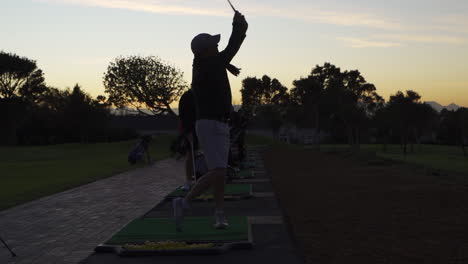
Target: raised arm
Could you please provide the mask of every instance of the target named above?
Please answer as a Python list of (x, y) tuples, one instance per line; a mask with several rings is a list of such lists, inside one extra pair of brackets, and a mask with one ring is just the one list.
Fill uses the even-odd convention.
[(232, 25), (233, 25), (233, 29), (227, 46), (221, 53), (221, 56), (224, 57), (225, 63), (229, 63), (237, 53), (244, 40), (246, 36), (246, 32), (248, 28), (248, 24), (243, 15), (239, 12), (235, 12)]

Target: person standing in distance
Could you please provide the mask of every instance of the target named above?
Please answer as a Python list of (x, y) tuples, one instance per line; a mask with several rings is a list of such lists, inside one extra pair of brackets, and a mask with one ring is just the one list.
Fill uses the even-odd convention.
[(182, 231), (184, 209), (190, 208), (193, 199), (210, 188), (214, 190), (215, 208), (215, 222), (214, 227), (218, 229), (224, 229), (229, 226), (224, 213), (224, 188), (227, 169), (230, 141), (228, 124), (232, 105), (231, 90), (227, 74), (227, 70), (237, 77), (241, 70), (231, 64), (229, 64), (240, 48), (246, 36), (248, 24), (245, 18), (241, 13), (236, 11), (233, 20), (233, 29), (227, 47), (222, 51), (217, 50), (221, 35), (212, 35), (205, 33), (199, 34), (192, 39), (191, 48), (194, 55), (193, 66), (192, 89), (194, 93), (197, 113), (196, 130), (201, 147), (205, 155), (209, 171), (195, 184), (185, 198), (176, 198), (172, 201), (177, 230)]

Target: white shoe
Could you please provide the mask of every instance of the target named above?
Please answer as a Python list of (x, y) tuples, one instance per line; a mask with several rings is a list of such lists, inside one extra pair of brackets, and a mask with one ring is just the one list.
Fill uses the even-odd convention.
[(174, 217), (176, 226), (176, 230), (179, 232), (182, 232), (182, 227), (184, 216), (184, 205), (183, 207), (184, 198), (179, 197), (173, 199), (172, 202)]
[(214, 228), (217, 229), (226, 229), (230, 226), (229, 225), (225, 217), (224, 212), (216, 212), (215, 215), (215, 221)]

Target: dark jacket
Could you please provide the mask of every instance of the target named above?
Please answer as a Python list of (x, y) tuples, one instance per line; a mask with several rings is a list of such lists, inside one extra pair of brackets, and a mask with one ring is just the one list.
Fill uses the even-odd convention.
[(182, 124), (182, 127), (184, 131), (192, 131), (195, 125), (196, 119), (196, 111), (194, 95), (192, 90), (187, 90), (181, 97), (179, 101), (179, 117)]
[[(196, 109), (194, 95), (193, 91), (190, 89), (184, 93), (181, 97), (179, 101), (179, 116), (181, 123), (181, 131), (180, 131), (182, 135), (181, 139), (186, 140), (186, 135), (191, 133), (193, 137), (194, 149), (197, 150), (199, 145), (197, 136), (195, 128), (196, 116)], [(185, 141), (186, 142), (185, 146), (188, 146), (189, 142)]]
[(226, 119), (230, 117), (232, 95), (226, 69), (238, 51), (245, 37), (246, 30), (234, 23), (232, 33), (226, 48), (215, 56), (201, 58), (195, 56), (193, 63), (193, 68), (192, 87), (195, 96), (197, 112), (197, 120), (204, 119)]

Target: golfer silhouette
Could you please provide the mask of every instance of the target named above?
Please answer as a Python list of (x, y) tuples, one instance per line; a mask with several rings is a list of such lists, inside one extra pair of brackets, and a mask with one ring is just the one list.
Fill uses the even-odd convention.
[(177, 230), (182, 232), (184, 209), (190, 208), (192, 199), (210, 188), (214, 189), (215, 209), (215, 221), (214, 228), (223, 229), (229, 226), (224, 213), (224, 187), (227, 170), (228, 158), (230, 145), (229, 128), (228, 124), (232, 105), (231, 89), (228, 78), (227, 71), (237, 76), (241, 70), (230, 63), (240, 48), (246, 36), (248, 24), (244, 16), (233, 8), (235, 12), (232, 25), (233, 29), (227, 47), (222, 51), (218, 51), (218, 44), (221, 36), (202, 33), (194, 37), (191, 43), (191, 48), (194, 55), (193, 66), (192, 89), (194, 93), (197, 114), (196, 129), (200, 145), (205, 155), (209, 172), (202, 177), (192, 188), (185, 198), (176, 198), (172, 201)]

